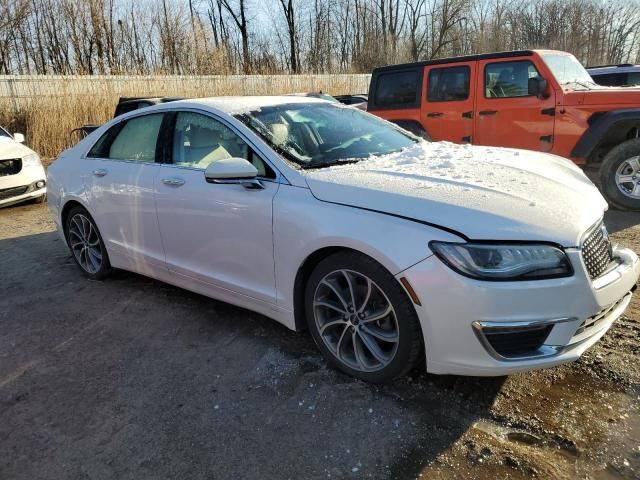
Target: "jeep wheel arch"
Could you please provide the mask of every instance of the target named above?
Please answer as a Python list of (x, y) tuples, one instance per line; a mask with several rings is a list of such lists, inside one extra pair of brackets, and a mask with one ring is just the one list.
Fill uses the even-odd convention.
[[(596, 113), (591, 117), (595, 119), (590, 121), (590, 125), (576, 144), (570, 154), (572, 158), (586, 158), (588, 163), (597, 163), (600, 159), (602, 155), (597, 154), (605, 154), (612, 148), (621, 143), (637, 136), (640, 131), (640, 109), (635, 108), (633, 109), (625, 109), (615, 110), (603, 113)], [(629, 135), (635, 131), (634, 135)]]

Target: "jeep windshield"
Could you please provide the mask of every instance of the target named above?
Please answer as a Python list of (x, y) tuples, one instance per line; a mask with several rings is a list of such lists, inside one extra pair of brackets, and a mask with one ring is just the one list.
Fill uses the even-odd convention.
[(572, 85), (581, 86), (585, 88), (589, 88), (596, 85), (592, 78), (582, 65), (573, 55), (563, 54), (542, 54), (542, 58), (561, 86)]
[(390, 154), (414, 145), (419, 139), (386, 121), (357, 109), (330, 102), (311, 102), (266, 106), (235, 116), (251, 129), (284, 158), (295, 163), (303, 168), (320, 168), (342, 163), (352, 163), (368, 157)]

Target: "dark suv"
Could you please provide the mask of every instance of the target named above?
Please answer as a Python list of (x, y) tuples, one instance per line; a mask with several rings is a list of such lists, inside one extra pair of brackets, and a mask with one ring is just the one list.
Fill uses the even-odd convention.
[(640, 85), (640, 65), (626, 64), (621, 64), (619, 65), (609, 65), (590, 67), (586, 68), (588, 72), (597, 84), (604, 86), (620, 87), (621, 86), (631, 86)]

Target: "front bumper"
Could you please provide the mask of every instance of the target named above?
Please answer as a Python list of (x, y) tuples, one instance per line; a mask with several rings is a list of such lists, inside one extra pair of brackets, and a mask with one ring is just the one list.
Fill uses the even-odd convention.
[[(599, 340), (626, 309), (640, 273), (640, 263), (636, 254), (628, 249), (616, 248), (613, 256), (619, 261), (615, 268), (596, 280), (588, 278), (579, 249), (566, 249), (567, 253), (576, 273), (571, 277), (545, 280), (509, 282), (487, 282), (475, 280), (457, 274), (433, 256), (398, 274), (398, 278), (406, 277), (423, 305), (415, 306), (421, 323), (426, 349), (427, 370), (432, 373), (483, 376), (504, 375), (521, 371), (552, 366), (575, 360), (587, 349)], [(492, 347), (485, 334), (493, 328), (507, 332), (530, 326), (547, 327), (541, 346), (523, 354), (501, 355)]]
[[(23, 167), (20, 172), (14, 175), (0, 176), (0, 207), (4, 207), (39, 197), (46, 194), (46, 176), (44, 168), (39, 165), (35, 166), (31, 166)], [(38, 186), (41, 181), (43, 186)]]

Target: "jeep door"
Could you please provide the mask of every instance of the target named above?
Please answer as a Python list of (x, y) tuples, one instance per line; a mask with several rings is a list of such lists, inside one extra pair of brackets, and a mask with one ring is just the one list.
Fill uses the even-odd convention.
[(528, 59), (488, 59), (479, 61), (476, 97), (474, 144), (481, 145), (520, 148), (538, 151), (551, 151), (553, 144), (555, 95), (553, 89), (547, 88), (546, 99), (529, 94), (529, 79), (542, 75), (533, 62)]
[(424, 76), (425, 82), (421, 115), (423, 124), (434, 140), (442, 140), (457, 143), (471, 143), (473, 134), (474, 81), (477, 62), (471, 62), (466, 64), (450, 65), (438, 65), (426, 66)]

